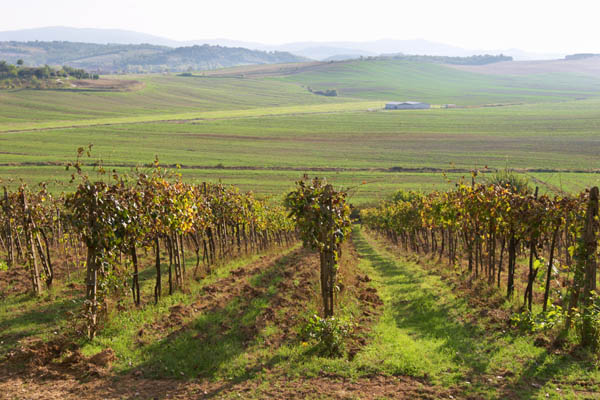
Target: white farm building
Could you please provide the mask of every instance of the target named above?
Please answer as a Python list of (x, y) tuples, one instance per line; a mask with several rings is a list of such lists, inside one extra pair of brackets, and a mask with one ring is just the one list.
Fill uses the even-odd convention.
[(421, 102), (407, 101), (403, 102), (390, 102), (386, 103), (385, 108), (386, 109), (390, 110), (411, 109), (428, 109), (430, 108), (430, 104)]

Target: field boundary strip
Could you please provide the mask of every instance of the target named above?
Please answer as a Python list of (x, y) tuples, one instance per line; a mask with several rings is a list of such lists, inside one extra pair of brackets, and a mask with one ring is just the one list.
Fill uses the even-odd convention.
[(142, 115), (130, 117), (121, 117), (103, 118), (72, 121), (52, 121), (28, 123), (8, 124), (0, 125), (0, 133), (10, 133), (45, 130), (63, 129), (83, 127), (161, 122), (228, 119), (305, 114), (330, 113), (356, 111), (366, 111), (373, 108), (382, 108), (384, 103), (380, 101), (358, 102), (350, 101), (348, 102), (321, 104), (258, 108), (238, 110), (224, 110), (189, 113)]
[[(419, 166), (409, 167), (404, 167), (396, 166), (388, 168), (376, 167), (359, 167), (355, 168), (347, 167), (334, 167), (302, 166), (298, 167), (288, 166), (235, 166), (174, 164), (166, 163), (160, 165), (165, 168), (176, 168), (186, 170), (219, 170), (242, 171), (297, 171), (301, 172), (305, 171), (316, 172), (377, 172), (400, 173), (469, 173), (474, 170), (471, 168), (444, 168)], [(513, 168), (511, 170), (517, 173), (579, 173), (600, 174), (600, 169), (563, 169), (541, 168)], [(0, 162), (0, 167), (46, 167), (65, 166), (64, 162), (57, 161), (33, 162)], [(145, 167), (151, 168), (152, 164), (118, 163), (103, 162), (104, 167), (126, 168)], [(555, 190), (557, 188), (533, 176), (529, 177), (536, 183), (548, 186)], [(482, 172), (496, 172), (503, 169), (489, 167)], [(93, 163), (88, 166), (96, 165)]]

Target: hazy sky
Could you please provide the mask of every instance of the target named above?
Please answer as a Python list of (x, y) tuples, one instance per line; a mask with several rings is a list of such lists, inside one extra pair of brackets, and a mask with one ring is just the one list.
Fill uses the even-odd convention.
[(598, 23), (600, 4), (597, 0), (571, 0), (567, 1), (543, 0), (381, 0), (377, 1), (327, 0), (204, 0), (189, 1), (177, 0), (104, 0), (100, 1), (42, 0), (16, 1), (0, 0), (2, 11), (0, 15), (0, 31), (57, 25), (81, 27), (128, 29), (181, 40), (224, 38), (275, 44), (294, 41), (328, 41), (337, 40), (364, 41), (384, 38), (403, 39), (421, 38), (460, 46), (471, 49), (500, 49), (515, 48), (543, 52), (600, 52), (600, 31)]

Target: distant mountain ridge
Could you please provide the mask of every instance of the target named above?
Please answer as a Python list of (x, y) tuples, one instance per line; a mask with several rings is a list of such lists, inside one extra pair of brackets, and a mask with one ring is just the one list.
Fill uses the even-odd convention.
[(102, 44), (150, 44), (162, 46), (175, 47), (182, 46), (181, 42), (161, 37), (127, 30), (113, 29), (79, 28), (57, 26), (55, 27), (47, 27), (8, 31), (0, 32), (0, 41), (15, 41), (19, 42), (40, 41), (63, 41)]
[(322, 60), (330, 58), (339, 60), (341, 55), (355, 57), (397, 53), (420, 55), (447, 56), (469, 56), (487, 54), (504, 54), (518, 60), (553, 59), (562, 58), (565, 54), (550, 54), (530, 52), (517, 49), (479, 49), (471, 50), (446, 44), (420, 39), (402, 40), (388, 39), (360, 42), (343, 41), (321, 42), (298, 42), (275, 45), (225, 39), (210, 39), (179, 41), (148, 34), (125, 30), (85, 28), (55, 27), (48, 27), (0, 32), (0, 41), (73, 41), (102, 44), (148, 44), (172, 47), (181, 47), (206, 44), (233, 47), (241, 47), (254, 50), (273, 51), (282, 51), (313, 59)]
[(261, 64), (289, 63), (306, 61), (305, 58), (285, 52), (271, 52), (235, 47), (210, 46), (210, 45), (179, 47), (175, 48), (148, 44), (103, 44), (68, 42), (61, 41), (45, 42), (40, 41), (20, 42), (11, 41), (9, 42), (0, 42), (0, 59), (13, 63), (20, 59), (24, 60), (25, 64), (31, 66), (38, 66), (46, 64), (58, 66), (67, 65), (101, 73), (159, 72), (172, 71), (178, 72), (190, 70), (206, 70), (244, 65)]

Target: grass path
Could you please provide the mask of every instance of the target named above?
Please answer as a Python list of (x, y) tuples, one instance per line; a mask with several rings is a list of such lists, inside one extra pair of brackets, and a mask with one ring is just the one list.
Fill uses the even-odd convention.
[(21, 132), (57, 129), (128, 124), (171, 121), (213, 120), (258, 117), (292, 115), (349, 112), (364, 111), (373, 108), (380, 108), (384, 105), (382, 101), (348, 101), (347, 102), (318, 104), (272, 107), (267, 107), (246, 109), (175, 113), (158, 113), (147, 115), (139, 115), (124, 117), (114, 117), (76, 120), (58, 121), (5, 123), (0, 125), (0, 133)]
[(361, 268), (370, 275), (384, 303), (384, 311), (379, 323), (374, 327), (374, 341), (357, 357), (364, 366), (381, 365), (386, 372), (427, 378), (432, 383), (452, 388), (466, 398), (489, 398), (493, 399), (516, 398), (599, 398), (597, 383), (597, 373), (592, 366), (569, 357), (550, 354), (544, 348), (534, 347), (532, 337), (495, 326), (486, 326), (485, 317), (469, 318), (469, 313), (481, 311), (471, 309), (466, 299), (457, 295), (455, 291), (437, 275), (429, 274), (420, 264), (405, 260), (387, 250), (383, 242), (371, 236), (363, 230), (356, 228), (354, 232), (354, 242), (361, 259)]

